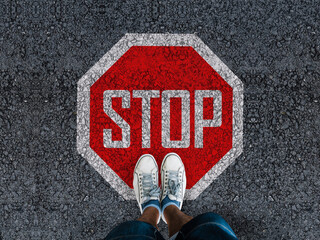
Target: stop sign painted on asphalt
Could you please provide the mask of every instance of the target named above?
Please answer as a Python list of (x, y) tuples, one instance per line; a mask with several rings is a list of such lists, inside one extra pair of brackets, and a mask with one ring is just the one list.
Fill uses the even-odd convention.
[(159, 166), (164, 156), (169, 152), (175, 152), (180, 155), (185, 165), (187, 178), (187, 186), (186, 199), (194, 199), (233, 161), (242, 153), (242, 130), (243, 87), (242, 83), (196, 35), (184, 34), (127, 34), (78, 81), (78, 95), (77, 144), (79, 153), (126, 199), (134, 199), (134, 194), (132, 190), (133, 172), (136, 162), (142, 154), (149, 153), (155, 156)]

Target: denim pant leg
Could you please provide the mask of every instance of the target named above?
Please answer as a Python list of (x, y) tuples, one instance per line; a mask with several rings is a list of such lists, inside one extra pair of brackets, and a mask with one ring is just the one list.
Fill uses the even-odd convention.
[(138, 221), (129, 221), (122, 223), (116, 227), (109, 233), (105, 239), (106, 240), (128, 240), (126, 239), (135, 240), (164, 240), (164, 239), (160, 233), (155, 227), (150, 224), (144, 222)]
[(183, 226), (175, 239), (178, 240), (205, 240), (209, 239), (216, 240), (237, 240), (235, 234), (231, 228), (228, 224), (220, 215), (213, 213), (209, 212), (198, 216), (194, 218)]

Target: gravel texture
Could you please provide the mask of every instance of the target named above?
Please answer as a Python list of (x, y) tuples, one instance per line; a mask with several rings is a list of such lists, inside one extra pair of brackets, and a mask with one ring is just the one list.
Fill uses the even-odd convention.
[[(101, 1), (86, 0), (72, 1), (46, 1), (23, 0), (19, 1), (1, 1), (0, 6), (0, 215), (0, 239), (101, 239), (118, 223), (139, 217), (139, 210), (135, 201), (125, 201), (76, 151), (76, 123), (77, 81), (96, 62), (127, 32), (146, 33), (196, 33), (213, 51), (244, 83), (244, 153), (194, 201), (186, 201), (182, 209), (188, 214), (194, 215), (213, 210), (226, 218), (240, 239), (320, 239), (320, 190), (319, 138), (320, 119), (319, 115), (320, 69), (320, 2), (316, 0), (304, 1), (219, 1)], [(160, 229), (165, 234), (166, 226), (161, 222)]]

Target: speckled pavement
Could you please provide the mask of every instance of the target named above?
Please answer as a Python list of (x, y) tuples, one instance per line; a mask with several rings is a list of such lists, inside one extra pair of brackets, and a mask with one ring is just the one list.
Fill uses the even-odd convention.
[[(219, 213), (228, 221), (240, 239), (320, 239), (320, 200), (319, 147), (320, 37), (320, 5), (319, 1), (280, 1), (268, 3), (261, 1), (123, 1), (112, 2), (87, 0), (81, 1), (1, 1), (0, 6), (0, 215), (0, 239), (102, 239), (118, 223), (139, 217), (139, 210), (135, 201), (126, 201), (105, 181), (77, 151), (77, 81), (116, 43), (127, 33), (194, 33), (244, 82), (244, 113), (243, 152), (196, 200), (184, 202), (183, 211), (191, 215), (212, 211)], [(166, 227), (162, 222), (159, 229), (166, 235)]]

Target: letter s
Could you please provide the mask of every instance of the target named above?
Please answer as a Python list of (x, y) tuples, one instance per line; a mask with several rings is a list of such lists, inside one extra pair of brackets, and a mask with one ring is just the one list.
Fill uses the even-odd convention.
[(118, 113), (113, 110), (112, 105), (112, 98), (118, 97), (122, 98), (122, 108), (130, 108), (130, 92), (126, 90), (106, 90), (104, 93), (104, 101), (103, 105), (105, 113), (122, 129), (122, 140), (120, 141), (113, 141), (112, 138), (112, 130), (110, 129), (104, 129), (103, 136), (104, 147), (109, 148), (126, 148), (130, 147), (130, 126)]

